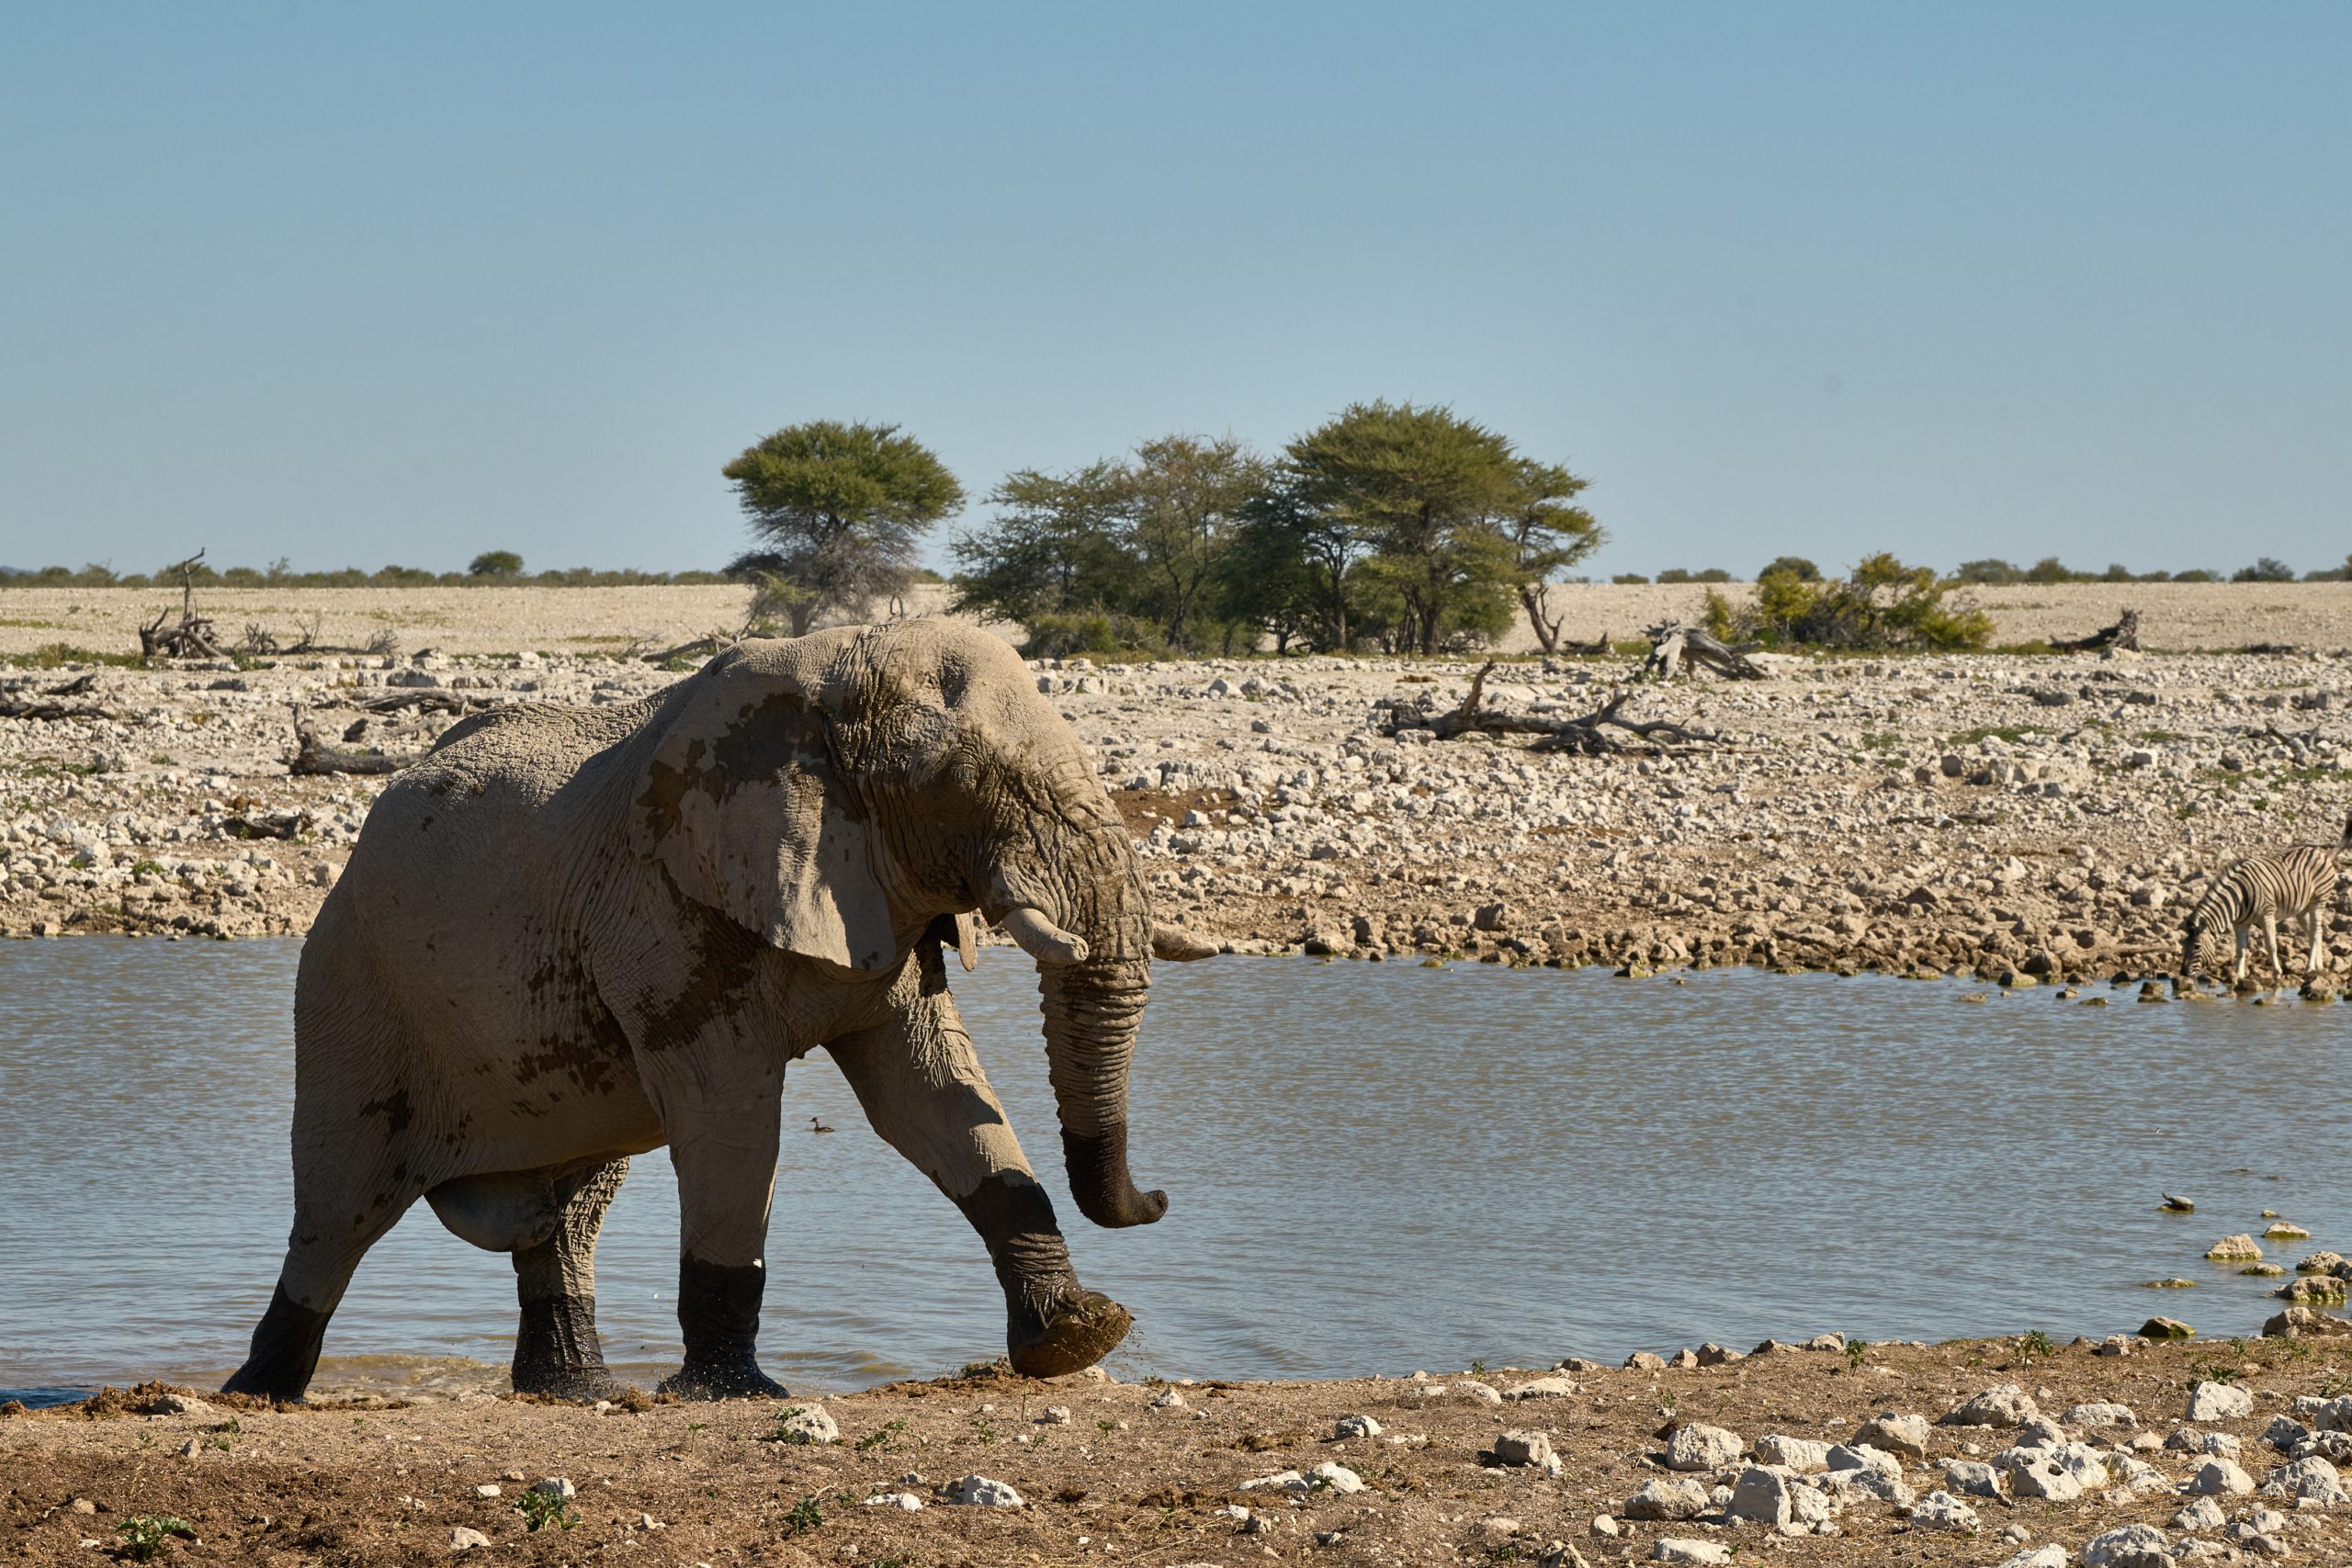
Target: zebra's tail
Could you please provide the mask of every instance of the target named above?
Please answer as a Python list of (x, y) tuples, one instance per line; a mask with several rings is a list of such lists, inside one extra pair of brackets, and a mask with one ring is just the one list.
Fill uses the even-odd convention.
[(2339, 848), (2352, 848), (2352, 814), (2347, 814), (2344, 833), (2339, 841)]

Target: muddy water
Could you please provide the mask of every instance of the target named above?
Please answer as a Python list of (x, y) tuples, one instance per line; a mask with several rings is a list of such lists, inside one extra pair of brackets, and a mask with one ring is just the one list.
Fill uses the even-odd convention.
[[(2015, 1331), (2105, 1335), (2168, 1311), (2218, 1335), (2257, 1329), (2272, 1286), (2200, 1259), (2206, 1245), (2274, 1208), (2314, 1231), (2312, 1246), (2352, 1247), (2352, 1009), (2233, 1004), (2086, 1007), (2031, 993), (1965, 1006), (1966, 985), (1719, 972), (1636, 982), (1584, 973), (1232, 959), (1162, 971), (1134, 1085), (1136, 1174), (1172, 1197), (1161, 1224), (1122, 1234), (1087, 1228), (1048, 1170), (1083, 1277), (1136, 1309), (1140, 1328), (1114, 1365), (1125, 1374), (1319, 1375), (1514, 1363), (1840, 1330), (1879, 1339)], [(297, 942), (173, 943), (95, 938), (0, 946), (0, 1386), (71, 1387), (158, 1374), (207, 1384), (231, 1370), (270, 1290), (289, 1212), (290, 998)], [(787, 1088), (763, 1355), (785, 1382), (821, 1390), (940, 1371), (1001, 1350), (1001, 1307), (982, 1252), (953, 1209), (867, 1130), (838, 1072), (820, 1055), (795, 1067)], [(500, 1384), (513, 1322), (512, 1269), (447, 1235), (420, 1204), (367, 1259), (329, 1334), (326, 1384)], [(674, 1365), (675, 1192), (665, 1155), (641, 1157), (611, 1215), (600, 1255), (601, 1314), (611, 1360), (644, 1380)], [(1057, 1146), (1026, 964), (995, 950), (957, 987), (999, 1090), (1041, 1159)], [(2195, 1217), (2160, 1214), (2160, 1190), (2194, 1196)], [(2199, 1289), (2154, 1292), (2139, 1280), (2188, 1275)]]

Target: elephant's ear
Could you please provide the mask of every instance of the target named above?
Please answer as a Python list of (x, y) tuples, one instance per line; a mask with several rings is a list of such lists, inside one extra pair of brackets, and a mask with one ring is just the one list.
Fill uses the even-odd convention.
[(899, 960), (890, 909), (875, 869), (876, 846), (861, 808), (845, 787), (828, 744), (824, 716), (798, 689), (770, 673), (754, 680), (741, 665), (704, 672), (709, 686), (683, 702), (644, 770), (631, 809), (631, 835), (639, 852), (686, 898), (721, 912), (781, 950), (860, 971), (886, 970)]

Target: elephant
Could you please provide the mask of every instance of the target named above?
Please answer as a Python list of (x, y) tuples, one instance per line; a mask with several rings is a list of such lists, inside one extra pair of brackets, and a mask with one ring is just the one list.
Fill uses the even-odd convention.
[(969, 626), (918, 619), (738, 643), (669, 688), (628, 705), (515, 705), (463, 719), (380, 795), (303, 948), (295, 994), (294, 1220), (277, 1289), (228, 1391), (299, 1401), (313, 1375), (328, 1322), (363, 1255), (420, 1196), (458, 1237), (513, 1258), (521, 1310), (511, 1373), (516, 1390), (578, 1399), (618, 1394), (594, 1329), (594, 1253), (599, 1226), (632, 1156), (668, 1145), (679, 1183), (681, 1368), (659, 1386), (683, 1397), (782, 1396), (755, 1357), (786, 1068), (817, 1045), (835, 1060), (875, 1131), (940, 1187), (978, 1234), (1003, 1290), (1010, 1364), (1023, 1375), (1063, 1375), (1096, 1363), (1124, 1338), (1132, 1314), (1079, 1282), (1055, 1214), (991, 1089), (946, 986), (945, 948), (971, 968), (982, 919), (1001, 925), (1037, 964), (1046, 1053), (1071, 1192), (1083, 1215), (1106, 1228), (1157, 1222), (1166, 1194), (1137, 1190), (1128, 1168), (1127, 1078), (1153, 960), (1207, 957), (1215, 947), (1154, 919), (1135, 845), (1078, 740), (1009, 645)]

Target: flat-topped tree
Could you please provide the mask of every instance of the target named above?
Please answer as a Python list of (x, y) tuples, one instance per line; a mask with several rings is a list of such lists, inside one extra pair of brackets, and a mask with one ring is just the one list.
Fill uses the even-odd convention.
[(919, 540), (934, 524), (960, 510), (966, 497), (958, 480), (933, 452), (892, 425), (817, 421), (778, 429), (724, 467), (752, 530), (765, 545), (731, 561), (729, 574), (757, 575), (766, 596), (789, 616), (793, 636), (805, 636), (821, 614), (864, 612), (875, 600), (904, 592), (911, 577)]

